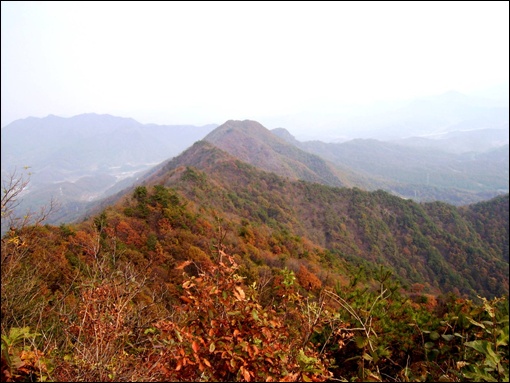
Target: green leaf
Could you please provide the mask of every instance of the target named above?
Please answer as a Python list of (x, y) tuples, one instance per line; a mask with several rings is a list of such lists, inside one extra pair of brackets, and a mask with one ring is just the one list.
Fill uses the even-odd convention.
[(480, 382), (484, 381), (491, 382), (497, 382), (497, 379), (496, 379), (485, 371), (478, 369), (480, 368), (474, 367), (476, 371), (472, 372), (463, 372), (464, 377), (465, 377), (472, 380), (476, 382)]
[(497, 368), (498, 364), (499, 364), (501, 359), (499, 355), (495, 353), (495, 352), (492, 348), (492, 344), (488, 343), (487, 348), (487, 354), (485, 362), (485, 364), (493, 368)]
[(435, 340), (439, 339), (440, 336), (438, 332), (436, 331), (432, 331), (430, 334), (430, 338), (431, 340)]
[(150, 327), (151, 328), (147, 328), (144, 332), (144, 335), (150, 334), (154, 334), (158, 331), (154, 328)]
[(362, 357), (364, 357), (362, 358), (368, 361), (372, 361), (373, 359), (373, 357), (367, 353), (363, 353)]
[(429, 350), (433, 348), (435, 346), (434, 342), (426, 342), (424, 345), (425, 349)]
[(497, 346), (506, 346), (508, 345), (509, 337), (509, 328), (510, 327), (506, 326), (504, 327), (498, 331), (497, 342)]
[(433, 349), (428, 352), (427, 353), (427, 359), (428, 361), (432, 361), (436, 359), (439, 354), (439, 350), (437, 349)]
[(483, 354), (487, 354), (487, 347), (488, 341), (484, 340), (474, 340), (476, 341), (465, 342), (464, 345), (468, 347), (470, 347)]
[(449, 342), (450, 341), (454, 338), (454, 335), (448, 334), (442, 334), (441, 337), (447, 341)]
[(368, 338), (365, 338), (367, 337), (361, 335), (357, 335), (354, 340), (358, 348), (360, 348), (360, 349), (364, 347), (368, 344)]
[(179, 342), (182, 342), (183, 340), (182, 336), (178, 330), (175, 330), (175, 333), (177, 337)]
[(466, 317), (466, 319), (474, 325), (482, 328), (485, 329), (485, 326), (483, 324), (476, 321), (470, 317)]

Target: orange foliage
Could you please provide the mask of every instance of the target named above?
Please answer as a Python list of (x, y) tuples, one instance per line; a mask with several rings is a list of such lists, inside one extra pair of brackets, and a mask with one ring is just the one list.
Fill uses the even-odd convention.
[[(307, 347), (297, 338), (290, 336), (289, 329), (273, 309), (262, 307), (258, 302), (256, 290), (244, 285), (241, 278), (235, 273), (236, 267), (232, 257), (224, 255), (234, 266), (227, 266), (222, 262), (219, 267), (215, 266), (212, 272), (189, 278), (182, 284), (183, 294), (180, 298), (184, 304), (180, 310), (185, 321), (160, 320), (154, 325), (160, 332), (152, 338), (155, 351), (147, 359), (147, 367), (157, 366), (161, 379), (176, 381), (197, 381), (204, 378), (214, 381), (284, 381), (288, 380), (323, 381), (329, 376), (325, 364), (325, 359), (315, 351)], [(186, 262), (177, 267), (184, 267)]]
[(133, 229), (130, 224), (125, 221), (120, 221), (116, 227), (116, 232), (118, 237), (128, 245), (132, 245), (137, 247), (141, 247), (144, 243), (143, 239), (139, 232)]
[(94, 257), (96, 256), (98, 251), (99, 251), (97, 238), (95, 238), (89, 233), (82, 230), (78, 230), (74, 236), (70, 237), (70, 244), (81, 248), (83, 255)]
[(322, 284), (320, 280), (312, 273), (308, 270), (305, 266), (301, 265), (299, 271), (296, 276), (300, 285), (306, 289), (310, 291), (318, 291), (322, 286)]

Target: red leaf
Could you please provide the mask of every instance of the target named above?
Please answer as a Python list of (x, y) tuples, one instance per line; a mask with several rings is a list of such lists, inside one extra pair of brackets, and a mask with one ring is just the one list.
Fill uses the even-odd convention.
[(195, 353), (198, 353), (199, 347), (198, 343), (195, 341), (193, 341), (192, 344), (192, 348)]

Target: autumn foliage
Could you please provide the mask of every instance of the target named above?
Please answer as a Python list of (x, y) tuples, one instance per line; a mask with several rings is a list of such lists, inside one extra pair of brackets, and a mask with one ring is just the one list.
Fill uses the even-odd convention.
[(216, 266), (211, 273), (205, 273), (197, 277), (190, 277), (182, 285), (182, 294), (181, 299), (184, 303), (176, 320), (162, 320), (155, 323), (152, 341), (154, 349), (161, 351), (150, 356), (147, 365), (151, 367), (155, 362), (161, 372), (161, 380), (196, 381), (203, 380), (214, 381), (322, 381), (328, 378), (327, 359), (307, 344), (300, 343), (301, 337), (281, 318), (273, 308), (263, 308), (258, 301), (256, 285), (246, 286), (242, 278), (236, 271), (237, 265), (231, 256), (224, 255), (225, 261)]
[[(385, 266), (376, 267), (347, 251), (351, 247), (354, 253), (366, 245), (374, 258), (383, 251), (399, 252), (390, 243), (366, 244), (332, 229), (348, 230), (349, 222), (327, 221), (327, 240), (343, 246), (328, 250), (278, 224), (270, 217), (284, 214), (283, 210), (259, 210), (260, 220), (238, 219), (205, 203), (196, 203), (173, 189), (161, 186), (149, 188), (137, 187), (133, 195), (80, 224), (55, 226), (30, 225), (9, 230), (1, 240), (2, 252), (2, 380), (9, 381), (361, 381), (467, 381), (508, 379), (508, 300), (501, 298), (470, 300), (455, 294), (440, 294), (425, 280), (406, 289), (398, 275)], [(406, 218), (400, 223), (407, 256), (430, 249), (429, 263), (438, 261), (422, 236), (407, 228), (415, 225)], [(358, 191), (352, 196), (360, 211), (360, 229), (367, 237), (380, 235), (382, 229), (367, 218), (373, 203)], [(201, 198), (208, 182), (203, 174), (185, 169), (184, 175), (198, 184), (192, 192)], [(494, 224), (485, 231), (496, 238), (498, 225)], [(430, 206), (448, 216), (448, 206)], [(452, 248), (460, 255), (464, 244), (456, 243)], [(490, 219), (485, 207), (479, 214)], [(328, 194), (317, 192), (317, 198), (326, 198)], [(404, 201), (398, 208), (409, 208)], [(245, 205), (247, 211), (255, 206)]]

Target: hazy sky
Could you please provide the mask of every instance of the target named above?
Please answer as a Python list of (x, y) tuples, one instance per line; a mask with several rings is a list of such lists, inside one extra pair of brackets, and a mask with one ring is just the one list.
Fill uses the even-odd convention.
[(65, 117), (91, 112), (131, 117), (143, 123), (174, 124), (187, 123), (191, 124), (222, 123), (229, 119), (256, 119), (305, 111), (333, 109), (345, 104), (362, 104), (382, 100), (403, 99), (455, 90), (467, 92), (509, 80), (509, 2), (237, 2), (17, 2), (1, 1), (1, 125), (30, 116), (42, 117), (53, 114)]

